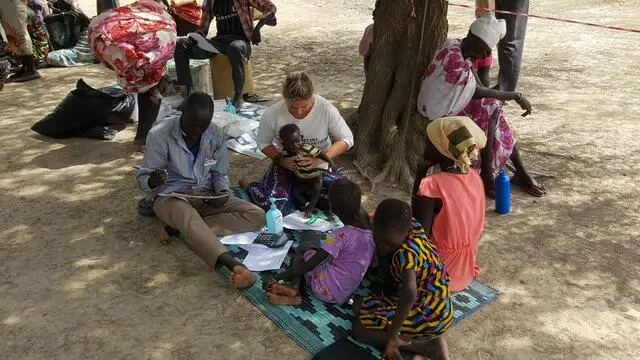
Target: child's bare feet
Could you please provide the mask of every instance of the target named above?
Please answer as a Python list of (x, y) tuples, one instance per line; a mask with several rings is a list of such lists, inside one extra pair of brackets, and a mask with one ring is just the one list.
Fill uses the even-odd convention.
[(252, 273), (245, 267), (241, 265), (234, 266), (229, 279), (231, 285), (238, 289), (245, 289), (253, 286), (256, 281), (256, 276)]
[(302, 300), (300, 296), (291, 297), (275, 294), (267, 291), (266, 296), (267, 300), (272, 304), (277, 305), (288, 305), (293, 306), (301, 304)]
[(293, 288), (288, 287), (284, 285), (276, 283), (271, 283), (268, 287), (267, 291), (274, 294), (279, 295), (281, 295), (289, 297), (294, 297), (298, 296), (298, 290)]

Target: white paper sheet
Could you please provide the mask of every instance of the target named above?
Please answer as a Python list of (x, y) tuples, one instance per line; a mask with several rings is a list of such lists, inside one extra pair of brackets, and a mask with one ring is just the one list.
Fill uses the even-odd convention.
[(293, 241), (288, 241), (282, 248), (270, 248), (263, 245), (254, 244), (242, 246), (241, 247), (248, 251), (248, 255), (244, 259), (243, 263), (250, 271), (264, 271), (280, 269), (285, 259), (287, 254), (293, 243)]
[(240, 233), (228, 235), (223, 237), (219, 239), (222, 244), (229, 245), (247, 245), (252, 244), (257, 237), (260, 232), (243, 232), (245, 233)]
[(324, 232), (331, 230), (331, 224), (325, 220), (321, 219), (317, 219), (316, 221), (311, 224), (306, 224), (310, 219), (304, 217), (304, 212), (297, 211), (293, 213), (284, 217), (283, 220), (283, 226), (288, 229), (295, 230), (310, 230)]

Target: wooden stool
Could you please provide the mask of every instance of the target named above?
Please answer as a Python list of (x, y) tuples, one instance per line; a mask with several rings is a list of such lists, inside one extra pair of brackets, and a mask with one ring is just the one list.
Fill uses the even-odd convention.
[[(231, 74), (231, 67), (227, 56), (220, 54), (210, 60), (210, 67), (211, 79), (214, 96), (216, 100), (220, 99), (233, 98), (234, 94), (234, 85)], [(242, 94), (248, 94), (253, 93), (254, 88), (253, 73), (251, 60), (246, 60), (244, 68), (245, 70), (245, 81)], [(252, 20), (255, 22), (259, 21), (262, 16), (262, 13), (256, 9), (251, 8), (252, 14)]]
[[(210, 60), (211, 81), (215, 100), (216, 99), (234, 98), (234, 85), (231, 72), (231, 67), (227, 56), (219, 54)], [(244, 68), (245, 70), (245, 81), (242, 94), (253, 93), (254, 88), (252, 64), (250, 60), (246, 60)]]

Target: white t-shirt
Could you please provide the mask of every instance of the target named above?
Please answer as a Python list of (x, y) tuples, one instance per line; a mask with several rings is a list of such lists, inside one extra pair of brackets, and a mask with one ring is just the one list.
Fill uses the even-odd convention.
[(278, 136), (278, 131), (282, 126), (293, 123), (299, 127), (305, 143), (310, 144), (324, 151), (331, 146), (331, 141), (330, 136), (337, 140), (341, 140), (347, 143), (348, 147), (351, 148), (354, 142), (352, 132), (335, 106), (325, 99), (318, 95), (314, 95), (315, 99), (313, 107), (309, 114), (303, 119), (297, 120), (290, 114), (284, 101), (281, 101), (266, 109), (261, 118), (256, 139), (260, 150), (274, 144), (278, 149), (282, 149)]

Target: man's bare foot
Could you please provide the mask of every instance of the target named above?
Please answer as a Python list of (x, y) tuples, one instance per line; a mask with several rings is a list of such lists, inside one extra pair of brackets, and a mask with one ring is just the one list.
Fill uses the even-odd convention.
[(291, 306), (300, 305), (302, 301), (301, 297), (300, 296), (290, 297), (276, 294), (269, 292), (265, 294), (267, 299), (271, 304), (278, 305), (287, 305)]
[(276, 283), (271, 283), (268, 288), (268, 292), (278, 295), (281, 295), (289, 297), (294, 297), (298, 296), (298, 290), (293, 288), (288, 287), (284, 285)]
[(171, 236), (168, 232), (164, 226), (160, 231), (159, 237), (160, 239), (160, 243), (163, 245), (167, 245), (169, 244), (171, 240)]
[(162, 245), (166, 245), (170, 242), (172, 237), (179, 235), (179, 231), (169, 226), (165, 226), (161, 229), (160, 234), (160, 242)]
[(245, 267), (241, 265), (234, 266), (229, 279), (231, 285), (238, 289), (245, 289), (250, 287), (254, 285), (256, 281), (256, 276), (252, 273)]

